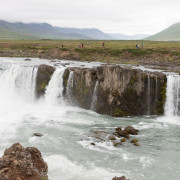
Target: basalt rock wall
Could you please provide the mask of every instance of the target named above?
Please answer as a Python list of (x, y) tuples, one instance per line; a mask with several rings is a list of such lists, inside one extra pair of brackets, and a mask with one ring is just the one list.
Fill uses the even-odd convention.
[[(90, 69), (84, 68), (67, 68), (65, 72), (64, 78), (64, 82), (67, 82), (68, 78), (68, 74), (73, 70), (73, 85), (72, 90), (71, 99), (73, 99), (73, 104), (86, 109), (91, 109), (91, 105), (93, 97), (96, 82), (98, 81), (97, 94), (97, 100), (96, 105), (94, 109), (97, 113), (109, 115), (117, 117), (123, 116), (138, 115), (149, 115), (164, 114), (164, 108), (166, 89), (166, 85), (167, 79), (165, 74), (158, 72), (145, 72), (138, 69), (134, 69), (126, 67), (114, 66), (101, 66), (99, 67)], [(63, 94), (66, 94), (67, 83), (64, 83), (65, 90)]]
[[(97, 73), (96, 69), (80, 68), (67, 68), (64, 73), (64, 96), (69, 99), (68, 100), (72, 102), (72, 104), (73, 104), (86, 109), (90, 109), (91, 108), (91, 104), (94, 91), (95, 84), (97, 80)], [(73, 71), (73, 85), (70, 97), (66, 97), (67, 85), (68, 78), (71, 71)]]
[(54, 67), (43, 64), (39, 66), (38, 69), (36, 81), (36, 94), (37, 98), (38, 98), (44, 95), (45, 93), (46, 86), (47, 86), (55, 70), (55, 68)]

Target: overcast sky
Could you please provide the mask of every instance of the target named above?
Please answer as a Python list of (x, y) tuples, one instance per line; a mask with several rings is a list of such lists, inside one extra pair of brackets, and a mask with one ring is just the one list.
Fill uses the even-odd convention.
[(18, 21), (27, 22), (46, 22), (56, 26), (66, 27), (89, 28), (98, 28), (107, 33), (114, 33), (137, 34), (153, 34), (160, 31), (165, 28), (177, 22), (180, 22), (180, 0), (0, 0), (0, 19), (9, 21), (13, 22)]

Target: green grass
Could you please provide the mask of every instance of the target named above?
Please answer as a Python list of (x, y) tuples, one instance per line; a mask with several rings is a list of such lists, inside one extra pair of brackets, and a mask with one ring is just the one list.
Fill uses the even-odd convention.
[[(12, 56), (20, 57), (25, 56), (30, 52), (30, 54), (33, 54), (33, 57), (39, 57), (39, 54), (46, 58), (72, 59), (75, 57), (79, 60), (97, 61), (118, 63), (118, 62), (138, 64), (148, 60), (147, 59), (159, 61), (170, 62), (175, 62), (179, 61), (180, 57), (180, 42), (169, 42), (143, 41), (144, 47), (142, 48), (136, 49), (136, 44), (141, 45), (142, 41), (117, 41), (109, 40), (111, 41), (89, 40), (53, 40), (44, 39), (40, 40), (0, 40), (0, 51), (6, 52), (13, 51), (14, 53)], [(85, 48), (79, 48), (83, 42)], [(105, 47), (102, 47), (102, 42), (105, 42)], [(56, 51), (56, 56), (53, 56), (53, 52)], [(19, 51), (23, 51), (23, 54), (20, 54)]]

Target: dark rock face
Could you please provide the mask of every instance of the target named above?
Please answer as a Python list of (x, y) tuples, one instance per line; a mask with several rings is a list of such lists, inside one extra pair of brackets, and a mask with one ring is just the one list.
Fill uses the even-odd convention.
[[(97, 80), (96, 70), (95, 69), (79, 68), (67, 68), (64, 74), (64, 86), (66, 90), (66, 88), (67, 82), (70, 71), (74, 71), (73, 81), (73, 85), (72, 96), (71, 95), (72, 101), (73, 103), (78, 106), (86, 109), (90, 109), (91, 107), (91, 103), (94, 91), (94, 87)], [(65, 91), (64, 93), (66, 93)]]
[[(74, 104), (81, 107), (86, 109), (90, 109), (93, 97), (96, 82), (98, 81), (97, 94), (97, 99), (96, 106), (94, 109), (97, 113), (109, 115), (117, 117), (123, 116), (138, 115), (156, 115), (164, 113), (164, 106), (166, 94), (166, 85), (167, 79), (165, 74), (158, 72), (145, 72), (138, 69), (134, 69), (126, 67), (114, 66), (102, 66), (90, 69), (84, 68), (66, 68), (66, 78), (64, 78), (64, 82), (67, 82), (69, 72), (74, 70), (73, 81), (73, 90), (72, 97)], [(63, 83), (66, 90), (67, 83)], [(64, 90), (64, 94), (66, 93)]]
[(140, 115), (163, 114), (164, 99), (163, 98), (164, 86), (166, 86), (166, 76), (162, 73), (156, 73), (144, 72), (138, 69), (124, 68), (117, 66), (105, 66), (97, 68), (97, 75), (99, 83), (98, 92), (97, 103), (97, 107), (96, 112), (103, 114), (109, 113), (109, 115), (116, 116)]
[(38, 99), (39, 97), (44, 95), (46, 86), (47, 86), (53, 73), (54, 73), (55, 69), (54, 67), (42, 64), (42, 65), (39, 66), (38, 69), (36, 81), (36, 95)]
[(120, 177), (115, 177), (111, 180), (130, 180), (125, 178), (127, 177), (124, 176)]
[(47, 174), (48, 168), (47, 164), (43, 161), (40, 151), (36, 148), (28, 147), (30, 148), (25, 148), (21, 145), (18, 143), (14, 144), (10, 148), (5, 150), (3, 157), (0, 158), (0, 179), (3, 180), (48, 180), (48, 178)]

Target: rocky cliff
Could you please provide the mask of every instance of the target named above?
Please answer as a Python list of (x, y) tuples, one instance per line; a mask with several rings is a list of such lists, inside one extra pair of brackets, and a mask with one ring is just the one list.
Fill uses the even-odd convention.
[[(164, 110), (165, 97), (166, 91), (166, 77), (163, 73), (157, 72), (145, 72), (138, 69), (134, 69), (126, 67), (114, 66), (102, 66), (95, 68), (91, 69), (83, 68), (67, 68), (65, 72), (64, 81), (67, 81), (68, 77), (67, 77), (70, 72), (73, 71), (73, 82), (71, 98), (72, 98), (75, 105), (88, 109), (92, 109), (100, 114), (104, 114), (113, 116), (118, 117), (122, 116), (139, 115), (146, 115), (163, 114)], [(96, 97), (96, 102), (93, 102), (94, 94)], [(66, 83), (64, 83), (65, 89), (67, 88)]]
[(25, 148), (21, 145), (18, 143), (14, 144), (10, 148), (5, 150), (3, 157), (0, 158), (0, 180), (48, 180), (47, 171), (48, 171), (48, 167), (47, 165), (42, 158), (40, 151), (36, 148)]
[(46, 86), (47, 86), (53, 73), (54, 73), (55, 69), (54, 67), (43, 64), (39, 66), (38, 69), (36, 81), (36, 95), (38, 99), (39, 97), (44, 95)]
[[(117, 117), (125, 116), (140, 115), (160, 115), (164, 113), (164, 106), (166, 95), (166, 84), (167, 80), (166, 75), (160, 72), (153, 72), (143, 71), (139, 69), (135, 69), (128, 67), (123, 67), (112, 65), (106, 65), (93, 68), (81, 68), (75, 67), (67, 68), (64, 73), (63, 78), (63, 83), (64, 89), (63, 94), (65, 98), (72, 104), (86, 109), (90, 109), (96, 111), (97, 113), (109, 115)], [(38, 70), (36, 88), (37, 98), (44, 94), (45, 88), (48, 84), (51, 77), (55, 69), (54, 67), (49, 66), (45, 65), (41, 65)]]

